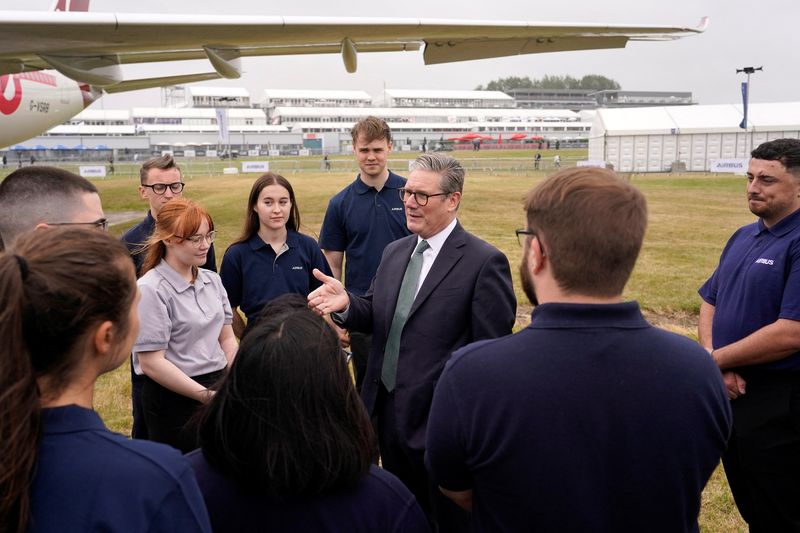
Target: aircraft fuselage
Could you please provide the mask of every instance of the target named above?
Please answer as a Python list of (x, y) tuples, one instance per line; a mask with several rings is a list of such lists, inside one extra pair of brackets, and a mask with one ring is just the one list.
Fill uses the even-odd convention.
[(42, 132), (67, 121), (93, 102), (102, 94), (98, 91), (87, 85), (76, 82), (54, 71), (37, 71), (0, 76), (0, 147), (7, 147), (34, 137)]

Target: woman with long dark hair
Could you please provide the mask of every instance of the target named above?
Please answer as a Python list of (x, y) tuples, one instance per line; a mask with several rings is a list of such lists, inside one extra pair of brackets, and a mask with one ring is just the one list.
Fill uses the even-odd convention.
[(103, 232), (77, 228), (51, 229), (32, 231), (15, 242), (14, 253), (0, 253), (0, 490), (0, 531), (210, 531), (207, 515), (191, 469), (174, 449), (155, 443), (131, 440), (108, 430), (92, 407), (95, 381), (101, 375), (125, 363), (138, 330), (137, 293), (134, 270), (125, 246)]
[(204, 264), (215, 233), (212, 219), (202, 207), (186, 199), (173, 199), (161, 208), (142, 268), (143, 275), (138, 282), (142, 295), (139, 307), (142, 325), (134, 347), (134, 372), (147, 376), (142, 391), (142, 400), (149, 439), (169, 444), (185, 452), (197, 448), (197, 433), (188, 423), (196, 409), (213, 395), (212, 385), (220, 379), (235, 354), (237, 345), (231, 326), (231, 311), (225, 291), (217, 273), (199, 267)]
[[(317, 243), (313, 238), (300, 233), (300, 214), (292, 185), (282, 176), (269, 172), (255, 180), (249, 195), (243, 231), (227, 250), (223, 258), (220, 274), (232, 307), (240, 308), (250, 323), (268, 301), (283, 294), (294, 293), (306, 295), (321, 284), (312, 274), (314, 267), (330, 276), (330, 269)], [(234, 328), (238, 336), (242, 335), (244, 325), (238, 314), (234, 314)]]
[(375, 439), (368, 416), (356, 391), (333, 329), (306, 307), (306, 300), (300, 295), (286, 295), (272, 301), (263, 316), (243, 340), (230, 372), (209, 404), (201, 411), (200, 449), (189, 455), (207, 504), (215, 532), (268, 530), (278, 532), (316, 531), (321, 532), (429, 531), (427, 521), (411, 493), (391, 474), (372, 464)]

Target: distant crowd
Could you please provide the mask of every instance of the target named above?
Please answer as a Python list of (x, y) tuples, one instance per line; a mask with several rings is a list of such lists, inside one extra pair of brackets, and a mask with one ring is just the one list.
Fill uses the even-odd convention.
[[(167, 154), (141, 164), (139, 195), (149, 205), (146, 217), (117, 240), (107, 233), (108, 223), (96, 186), (63, 169), (38, 165), (18, 169), (0, 183), (0, 530), (9, 532), (160, 531), (345, 531), (350, 532), (697, 531), (702, 492), (721, 459), (737, 506), (752, 532), (800, 531), (800, 197), (800, 139), (777, 139), (755, 148), (748, 168), (747, 202), (757, 221), (734, 232), (700, 294), (699, 342), (652, 326), (643, 317), (638, 304), (621, 298), (644, 241), (648, 215), (644, 194), (609, 170), (588, 167), (558, 170), (534, 187), (524, 199), (525, 220), (515, 234), (523, 251), (519, 270), (523, 291), (534, 306), (529, 326), (512, 335), (517, 308), (508, 259), (499, 249), (469, 232), (458, 220), (466, 172), (457, 159), (437, 151), (419, 155), (404, 178), (387, 169), (392, 133), (383, 120), (368, 116), (351, 129), (359, 175), (329, 201), (318, 241), (302, 233), (298, 198), (286, 177), (267, 172), (252, 183), (240, 234), (223, 253), (217, 274), (216, 226), (208, 209), (186, 197), (180, 166)], [(93, 407), (98, 377), (128, 362), (131, 370), (132, 438), (109, 431)]]

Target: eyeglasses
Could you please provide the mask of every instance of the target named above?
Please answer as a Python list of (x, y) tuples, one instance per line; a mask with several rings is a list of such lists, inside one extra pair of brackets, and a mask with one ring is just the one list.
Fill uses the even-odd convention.
[(205, 235), (197, 234), (187, 237), (176, 236), (182, 239), (191, 243), (195, 248), (199, 248), (203, 241), (207, 241), (210, 246), (214, 242), (216, 235), (217, 231), (212, 231)]
[(45, 223), (49, 226), (61, 226), (78, 225), (91, 226), (97, 229), (104, 231), (108, 231), (108, 221), (106, 218), (102, 218), (91, 222), (63, 222), (57, 223), (49, 222)]
[(155, 194), (164, 195), (168, 187), (172, 193), (176, 194), (181, 193), (186, 183), (180, 182), (175, 182), (167, 184), (159, 183), (151, 185), (142, 184), (143, 187), (151, 188)]
[[(532, 230), (520, 229), (516, 229), (515, 232), (519, 245), (523, 247), (524, 243), (525, 237), (537, 238), (538, 240), (538, 235), (536, 231)], [(546, 256), (545, 249), (540, 239), (539, 244), (541, 250), (542, 256)]]
[(398, 189), (399, 195), (402, 201), (405, 202), (411, 197), (413, 196), (416, 203), (420, 206), (424, 206), (428, 204), (429, 198), (437, 196), (447, 195), (450, 194), (445, 192), (433, 194), (429, 194), (420, 192), (411, 191), (405, 188)]
[(523, 246), (525, 238), (528, 236), (533, 237), (537, 237), (537, 233), (535, 231), (522, 229), (516, 229), (515, 232), (519, 246)]

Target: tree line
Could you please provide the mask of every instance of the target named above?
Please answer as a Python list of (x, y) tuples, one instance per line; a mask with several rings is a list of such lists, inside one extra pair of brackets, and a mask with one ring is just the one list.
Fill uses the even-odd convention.
[(574, 89), (597, 90), (621, 90), (620, 84), (614, 80), (604, 76), (595, 74), (589, 74), (579, 79), (569, 75), (562, 76), (554, 75), (546, 75), (540, 79), (532, 79), (527, 76), (511, 76), (490, 81), (485, 85), (478, 85), (475, 90), (489, 90), (506, 91), (512, 89)]

